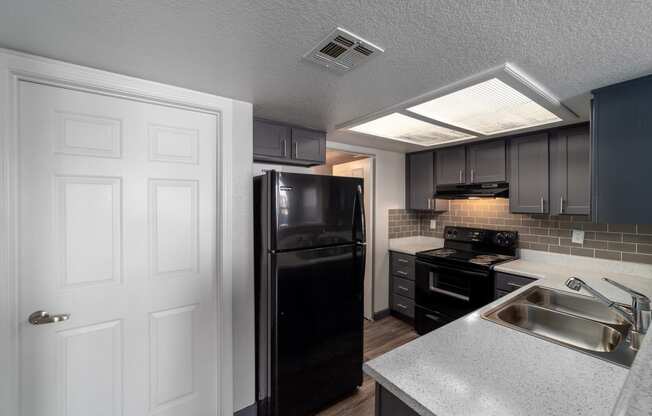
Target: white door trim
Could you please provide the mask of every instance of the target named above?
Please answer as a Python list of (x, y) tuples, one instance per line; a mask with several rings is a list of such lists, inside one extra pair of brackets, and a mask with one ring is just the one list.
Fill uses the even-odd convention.
[(215, 393), (220, 404), (219, 416), (233, 416), (232, 313), (232, 271), (231, 250), (232, 230), (231, 225), (232, 163), (234, 100), (190, 90), (26, 54), (0, 48), (0, 414), (18, 414), (19, 373), (18, 368), (18, 295), (17, 226), (19, 214), (17, 208), (18, 166), (18, 83), (24, 80), (152, 103), (183, 108), (215, 114), (218, 120), (217, 137), (218, 166), (217, 197), (217, 250), (216, 257), (218, 264), (215, 287), (218, 322), (218, 372), (215, 376), (218, 389)]
[(377, 155), (373, 149), (366, 148), (362, 149), (357, 146), (334, 142), (327, 141), (327, 149), (338, 150), (367, 156), (369, 157), (371, 166), (370, 167), (373, 187), (372, 192), (371, 214), (372, 218), (366, 221), (371, 224), (372, 234), (372, 241), (367, 241), (367, 253), (372, 252), (372, 265), (371, 306), (372, 318), (375, 313), (376, 295), (375, 296), (376, 276), (376, 242), (378, 238), (376, 233), (377, 199), (377, 173), (376, 169)]

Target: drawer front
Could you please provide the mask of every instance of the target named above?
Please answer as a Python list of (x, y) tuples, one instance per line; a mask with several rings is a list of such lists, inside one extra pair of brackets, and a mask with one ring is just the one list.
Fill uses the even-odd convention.
[(392, 281), (393, 293), (410, 299), (414, 299), (415, 289), (415, 285), (414, 281), (409, 280), (397, 277), (393, 277)]
[(391, 267), (392, 275), (405, 279), (414, 280), (415, 259), (414, 256), (409, 255), (400, 253), (392, 253), (391, 258)]
[(536, 279), (520, 276), (513, 275), (504, 273), (496, 273), (496, 290), (498, 291), (511, 292), (520, 288), (535, 281)]
[(392, 303), (392, 310), (396, 311), (410, 318), (414, 318), (414, 301), (405, 297), (398, 295), (394, 295)]
[(509, 292), (497, 289), (496, 291), (495, 289), (495, 298), (493, 299), (498, 299), (503, 297), (510, 293)]

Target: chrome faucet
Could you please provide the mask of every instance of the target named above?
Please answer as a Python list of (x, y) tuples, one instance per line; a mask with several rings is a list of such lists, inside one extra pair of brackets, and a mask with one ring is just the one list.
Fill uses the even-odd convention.
[(583, 288), (616, 312), (632, 325), (630, 333), (630, 347), (635, 350), (639, 349), (641, 342), (649, 327), (652, 319), (652, 314), (650, 305), (651, 301), (648, 297), (617, 282), (607, 278), (602, 278), (607, 282), (630, 294), (632, 298), (631, 312), (609, 299), (577, 277), (571, 277), (566, 282), (566, 286), (571, 289), (577, 291)]

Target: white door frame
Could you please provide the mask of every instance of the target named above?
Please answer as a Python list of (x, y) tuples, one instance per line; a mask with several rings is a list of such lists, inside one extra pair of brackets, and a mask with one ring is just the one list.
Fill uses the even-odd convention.
[(234, 100), (190, 90), (34, 56), (0, 48), (0, 414), (18, 415), (19, 374), (18, 325), (18, 291), (18, 213), (18, 84), (22, 81), (29, 81), (139, 101), (205, 112), (216, 115), (217, 119), (217, 240), (215, 294), (218, 321), (217, 340), (218, 372), (215, 376), (218, 389), (215, 393), (220, 405), (219, 416), (233, 416), (232, 311), (232, 278), (231, 243), (232, 160)]
[(372, 321), (375, 314), (375, 296), (376, 274), (376, 253), (375, 249), (377, 236), (376, 229), (377, 184), (376, 167), (376, 155), (373, 151), (373, 149), (367, 149), (372, 151), (360, 151), (354, 146), (349, 145), (336, 142), (327, 142), (327, 149), (337, 150), (357, 154), (368, 156), (370, 160), (370, 169), (372, 177), (373, 188), (372, 190), (371, 219), (366, 219), (367, 224), (371, 224), (372, 234), (372, 241), (367, 241), (367, 253), (371, 252), (372, 256), (372, 272), (371, 297)]

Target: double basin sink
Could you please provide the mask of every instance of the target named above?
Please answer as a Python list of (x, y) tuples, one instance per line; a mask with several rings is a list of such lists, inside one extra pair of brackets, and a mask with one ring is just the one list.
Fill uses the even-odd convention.
[(518, 295), (482, 314), (483, 318), (508, 327), (576, 350), (627, 368), (631, 366), (636, 354), (635, 350), (631, 348), (627, 338), (631, 325), (619, 315), (604, 304), (594, 298), (551, 289), (540, 286), (533, 286)]

